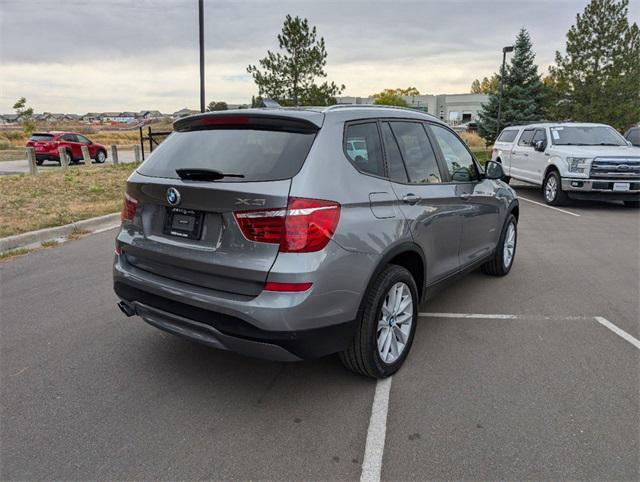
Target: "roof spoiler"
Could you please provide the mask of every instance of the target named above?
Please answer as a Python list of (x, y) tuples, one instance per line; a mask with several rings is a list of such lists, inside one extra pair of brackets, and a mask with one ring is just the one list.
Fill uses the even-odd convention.
[(286, 115), (286, 111), (281, 115), (275, 115), (272, 113), (257, 113), (259, 112), (241, 113), (237, 111), (228, 113), (212, 112), (194, 115), (176, 120), (173, 125), (176, 132), (185, 132), (201, 130), (222, 129), (246, 129), (279, 131), (309, 133), (314, 133), (318, 131), (320, 127), (312, 122), (305, 119)]

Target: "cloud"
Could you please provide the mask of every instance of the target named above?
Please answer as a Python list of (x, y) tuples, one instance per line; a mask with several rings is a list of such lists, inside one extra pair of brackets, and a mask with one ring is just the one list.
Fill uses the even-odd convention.
[[(553, 61), (555, 50), (563, 50), (566, 32), (588, 0), (532, 1), (528, 2), (467, 0), (441, 1), (271, 1), (225, 2), (205, 0), (206, 81), (207, 99), (224, 100), (230, 103), (248, 102), (256, 90), (245, 68), (278, 46), (276, 38), (286, 13), (307, 17), (325, 39), (329, 55), (327, 67), (329, 79), (346, 85), (348, 95), (367, 95), (387, 87), (414, 86), (427, 93), (467, 92), (473, 78), (488, 76), (500, 65), (502, 46), (512, 43), (517, 31), (524, 26), (530, 31), (542, 72)], [(194, 107), (198, 104), (198, 55), (197, 10), (195, 0), (59, 0), (54, 2), (42, 0), (0, 1), (0, 112), (9, 112), (17, 97), (26, 96), (36, 110), (76, 112), (156, 108), (170, 112), (185, 106)], [(640, 0), (630, 0), (631, 20), (638, 21)]]

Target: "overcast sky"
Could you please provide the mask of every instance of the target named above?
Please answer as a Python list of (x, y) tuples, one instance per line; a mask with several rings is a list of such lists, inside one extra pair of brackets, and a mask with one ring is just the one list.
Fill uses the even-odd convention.
[[(344, 95), (366, 96), (384, 88), (413, 86), (429, 94), (468, 92), (472, 79), (491, 75), (501, 62), (501, 47), (511, 44), (521, 26), (530, 31), (541, 72), (554, 60), (555, 51), (564, 49), (566, 32), (588, 0), (433, 1), (276, 1), (225, 1), (205, 0), (206, 100), (224, 100), (230, 103), (246, 103), (257, 90), (245, 68), (278, 46), (276, 38), (286, 13), (307, 17), (327, 43), (329, 80), (347, 85)], [(0, 113), (10, 113), (15, 100), (24, 95), (37, 112), (71, 112), (157, 109), (169, 113), (184, 107), (199, 108), (197, 0), (0, 0)], [(630, 0), (631, 21), (639, 22), (640, 0)]]

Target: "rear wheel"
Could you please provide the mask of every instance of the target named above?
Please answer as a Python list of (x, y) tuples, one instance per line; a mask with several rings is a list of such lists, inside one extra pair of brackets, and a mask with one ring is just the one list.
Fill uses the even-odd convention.
[(550, 171), (546, 177), (543, 186), (543, 195), (546, 203), (550, 205), (557, 206), (566, 204), (568, 200), (567, 194), (562, 190), (560, 177), (558, 171)]
[(482, 271), (487, 274), (494, 276), (504, 276), (508, 274), (512, 266), (515, 257), (517, 242), (517, 221), (514, 215), (510, 214), (507, 219), (503, 228), (500, 239), (493, 258), (482, 266)]
[(41, 160), (36, 160), (36, 164), (39, 166), (41, 166), (43, 164), (44, 160), (40, 159)]
[(401, 266), (389, 265), (378, 276), (365, 296), (364, 307), (357, 321), (358, 327), (352, 342), (340, 356), (343, 363), (347, 368), (357, 373), (374, 378), (386, 378), (398, 370), (408, 355), (416, 329), (418, 298), (416, 284), (410, 272)]

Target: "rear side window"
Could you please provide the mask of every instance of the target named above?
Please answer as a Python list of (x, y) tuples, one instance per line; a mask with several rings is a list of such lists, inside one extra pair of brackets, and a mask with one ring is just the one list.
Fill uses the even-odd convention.
[(53, 140), (54, 136), (50, 134), (33, 134), (30, 138), (31, 141), (49, 141)]
[(514, 141), (517, 135), (518, 130), (504, 130), (500, 135), (497, 140), (497, 142), (506, 142), (510, 143)]
[(394, 135), (397, 140), (400, 150), (408, 175), (410, 183), (422, 184), (441, 183), (441, 174), (438, 167), (435, 154), (433, 149), (422, 124), (413, 122), (391, 122), (391, 127)]
[(348, 125), (345, 134), (345, 152), (351, 161), (359, 171), (381, 177), (384, 176), (384, 164), (381, 145), (377, 126), (377, 122), (357, 124)]
[(521, 146), (530, 146), (534, 133), (534, 129), (526, 129), (528, 130), (524, 130), (519, 140), (518, 145)]
[(255, 129), (232, 129), (226, 128), (176, 132), (171, 134), (138, 169), (139, 173), (147, 176), (179, 179), (175, 169), (209, 169), (228, 174), (243, 174), (243, 178), (223, 178), (224, 182), (270, 181), (291, 178), (299, 171), (307, 156), (314, 140), (315, 133), (290, 132)]
[(394, 182), (404, 183), (408, 182), (407, 174), (398, 145), (388, 123), (384, 122), (381, 125), (383, 139), (388, 168), (389, 179)]

